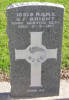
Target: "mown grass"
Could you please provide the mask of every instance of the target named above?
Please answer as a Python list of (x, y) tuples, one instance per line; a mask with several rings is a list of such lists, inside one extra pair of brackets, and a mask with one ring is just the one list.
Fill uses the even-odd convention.
[(56, 3), (64, 5), (65, 9), (64, 16), (64, 21), (63, 36), (63, 41), (62, 56), (62, 68), (65, 67), (69, 68), (69, 28), (68, 30), (69, 26), (69, 0), (0, 0), (0, 68), (5, 72), (9, 72), (10, 64), (10, 60), (8, 46), (8, 39), (6, 29), (7, 25), (6, 16), (6, 7), (11, 4), (13, 3), (20, 2), (25, 2), (34, 1), (47, 2)]

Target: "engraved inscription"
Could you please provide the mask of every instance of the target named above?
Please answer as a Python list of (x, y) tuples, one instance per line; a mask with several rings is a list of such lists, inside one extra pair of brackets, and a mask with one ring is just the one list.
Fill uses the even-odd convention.
[(54, 20), (56, 19), (56, 14), (53, 12), (35, 12), (37, 13), (29, 12), (18, 12), (17, 14), (16, 12), (16, 17), (15, 21), (11, 22), (12, 25), (18, 25), (18, 28), (22, 29), (20, 28), (22, 28), (26, 29), (30, 27), (33, 28), (39, 27), (40, 28), (45, 27), (49, 28), (47, 27), (54, 27), (55, 24), (59, 24), (58, 20)]

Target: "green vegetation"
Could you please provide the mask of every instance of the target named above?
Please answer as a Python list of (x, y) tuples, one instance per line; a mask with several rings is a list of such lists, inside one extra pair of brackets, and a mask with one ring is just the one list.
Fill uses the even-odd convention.
[[(7, 24), (6, 19), (6, 7), (11, 4), (13, 3), (20, 2), (29, 2), (30, 0), (0, 0), (0, 69), (1, 69), (5, 72), (9, 72), (10, 60), (8, 46), (8, 37), (6, 31)], [(68, 30), (69, 26), (69, 0), (31, 0), (32, 1), (33, 1), (48, 2), (61, 4), (64, 5), (65, 9), (64, 18), (64, 23), (63, 38), (63, 42), (62, 55), (63, 53), (62, 58), (62, 68), (65, 67), (69, 68), (69, 28)]]

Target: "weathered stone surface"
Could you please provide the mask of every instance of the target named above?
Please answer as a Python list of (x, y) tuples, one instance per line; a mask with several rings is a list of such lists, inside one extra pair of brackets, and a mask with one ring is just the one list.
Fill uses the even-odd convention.
[(36, 3), (27, 3), (13, 4), (7, 8), (7, 31), (9, 39), (9, 45), (11, 64), (11, 96), (18, 97), (35, 97), (48, 96), (52, 96), (59, 95), (60, 74), (61, 59), (62, 41), (63, 23), (64, 7), (60, 5), (55, 4), (35, 2)]

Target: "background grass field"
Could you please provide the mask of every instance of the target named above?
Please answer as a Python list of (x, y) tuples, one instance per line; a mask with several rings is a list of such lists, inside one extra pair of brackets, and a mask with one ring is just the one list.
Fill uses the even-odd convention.
[(66, 67), (69, 68), (69, 0), (0, 0), (0, 69), (2, 69), (2, 71), (9, 73), (10, 65), (10, 60), (8, 46), (8, 39), (6, 31), (7, 24), (6, 17), (6, 7), (11, 4), (13, 3), (20, 2), (25, 2), (34, 1), (47, 2), (56, 3), (64, 5), (65, 9), (64, 16), (64, 21), (63, 36), (63, 41), (62, 56), (62, 68)]

